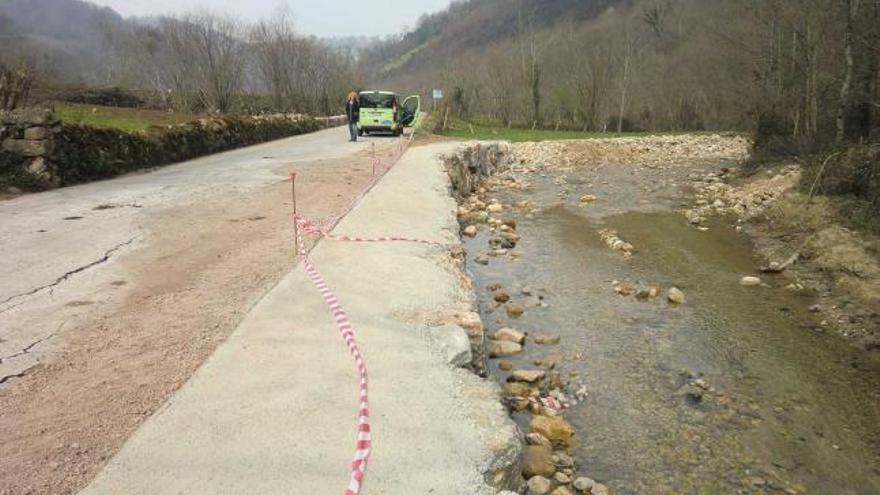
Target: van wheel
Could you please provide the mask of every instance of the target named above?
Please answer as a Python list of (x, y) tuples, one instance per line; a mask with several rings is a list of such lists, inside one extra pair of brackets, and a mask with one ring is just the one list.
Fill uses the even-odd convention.
[(365, 133), (363, 129), (358, 129), (358, 136), (363, 136)]

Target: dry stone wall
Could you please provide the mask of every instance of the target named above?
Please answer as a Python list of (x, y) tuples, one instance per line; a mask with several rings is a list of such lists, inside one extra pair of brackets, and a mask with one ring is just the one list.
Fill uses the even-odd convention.
[(181, 125), (152, 128), (144, 133), (133, 133), (87, 126), (64, 124), (49, 109), (28, 109), (17, 111), (0, 113), (0, 192), (16, 192), (20, 189), (38, 190), (110, 178), (135, 170), (174, 163), (210, 154), (345, 124), (345, 116), (315, 118), (296, 114), (212, 117)]

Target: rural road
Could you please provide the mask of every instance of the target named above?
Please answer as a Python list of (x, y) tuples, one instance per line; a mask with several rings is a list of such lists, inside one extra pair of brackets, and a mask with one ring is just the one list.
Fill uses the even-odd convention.
[[(516, 446), (516, 432), (489, 384), (467, 371), (448, 366), (430, 344), (424, 314), (468, 310), (471, 294), (453, 268), (447, 244), (458, 243), (455, 202), (449, 195), (445, 170), (435, 154), (452, 148), (446, 143), (412, 149), (339, 225), (335, 232), (366, 237), (393, 235), (436, 241), (439, 245), (394, 242), (362, 243), (324, 241), (310, 255), (350, 315), (370, 374), (370, 406), (374, 447), (363, 494), (434, 493), (472, 495), (496, 492), (486, 487), (484, 477), (497, 457), (490, 445)], [(343, 344), (327, 306), (302, 269), (293, 270), (251, 310), (232, 335), (172, 399), (148, 420), (82, 495), (206, 493), (339, 494), (348, 484), (350, 460), (355, 447), (358, 379), (354, 362)]]
[(30, 367), (54, 347), (51, 336), (68, 324), (77, 312), (64, 305), (100, 298), (102, 283), (109, 278), (122, 277), (113, 261), (119, 255), (143, 246), (145, 218), (151, 212), (164, 207), (197, 204), (202, 198), (255, 189), (287, 179), (287, 167), (299, 168), (325, 160), (349, 156), (370, 146), (365, 140), (355, 144), (345, 142), (337, 128), (215, 155), (145, 173), (26, 196), (0, 203), (0, 329), (0, 378), (18, 374)]
[[(379, 159), (390, 160), (398, 140), (379, 136), (348, 144), (346, 128), (337, 128), (220, 154), (125, 177), (25, 196), (0, 203), (0, 398), (0, 494), (41, 493), (74, 494), (87, 485), (145, 420), (165, 404), (230, 335), (253, 307), (296, 264), (291, 237), (289, 168), (297, 171), (299, 211), (311, 218), (324, 218), (344, 209), (372, 179), (372, 148)], [(343, 435), (353, 432), (353, 423), (333, 425)], [(344, 348), (333, 336), (333, 350), (345, 359)], [(343, 400), (354, 394), (342, 384)], [(353, 445), (353, 437), (346, 436), (345, 451)]]

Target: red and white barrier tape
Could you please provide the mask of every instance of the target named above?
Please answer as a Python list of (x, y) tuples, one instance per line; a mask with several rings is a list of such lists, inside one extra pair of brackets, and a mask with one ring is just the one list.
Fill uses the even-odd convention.
[(369, 417), (368, 376), (365, 362), (357, 344), (353, 327), (347, 314), (341, 304), (307, 254), (304, 242), (297, 238), (298, 251), (306, 273), (330, 309), (338, 330), (357, 366), (359, 377), (359, 399), (357, 437), (356, 448), (351, 465), (351, 477), (344, 495), (359, 495), (371, 449), (371, 430)]
[[(368, 392), (368, 376), (365, 361), (359, 349), (351, 321), (338, 299), (308, 255), (303, 238), (295, 231), (295, 240), (297, 251), (309, 278), (327, 304), (336, 323), (337, 328), (357, 366), (360, 381), (359, 390), (358, 429), (356, 448), (351, 465), (351, 477), (344, 495), (359, 495), (363, 482), (372, 446)], [(363, 238), (331, 234), (327, 232), (335, 227), (344, 216), (349, 213), (393, 166), (407, 149), (412, 141), (412, 136), (402, 137), (396, 146), (396, 151), (387, 167), (382, 167), (380, 160), (373, 158), (373, 179), (348, 207), (338, 214), (318, 222), (323, 228), (299, 216), (294, 212), (294, 223), (316, 239), (325, 238), (333, 240), (359, 242), (403, 241), (427, 244), (441, 244), (437, 242), (397, 237)], [(295, 173), (291, 172), (291, 182), (295, 182)]]

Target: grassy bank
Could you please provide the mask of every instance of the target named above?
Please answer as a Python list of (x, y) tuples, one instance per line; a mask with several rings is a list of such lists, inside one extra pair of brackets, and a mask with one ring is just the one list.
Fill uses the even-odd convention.
[(197, 120), (199, 116), (192, 114), (143, 109), (100, 106), (95, 105), (61, 102), (54, 104), (56, 115), (66, 124), (82, 125), (96, 128), (117, 130), (127, 132), (142, 132), (153, 126), (165, 126), (182, 124)]

